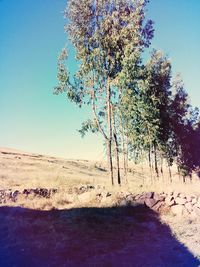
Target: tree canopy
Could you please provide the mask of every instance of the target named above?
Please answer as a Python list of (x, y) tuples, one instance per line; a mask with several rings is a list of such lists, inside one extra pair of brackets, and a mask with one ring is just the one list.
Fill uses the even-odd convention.
[(121, 184), (120, 163), (120, 154), (122, 154), (124, 163), (124, 176), (127, 175), (128, 161), (133, 158), (136, 162), (148, 157), (150, 168), (155, 170), (157, 176), (159, 175), (158, 164), (165, 160), (170, 168), (174, 161), (178, 166), (183, 175), (190, 174), (194, 170), (199, 171), (199, 151), (194, 144), (199, 141), (200, 123), (198, 109), (193, 109), (188, 101), (188, 96), (180, 79), (172, 83), (171, 62), (161, 51), (152, 50), (149, 61), (144, 62), (143, 57), (144, 50), (149, 48), (154, 32), (152, 19), (146, 20), (146, 10), (147, 0), (69, 0), (65, 12), (67, 23), (65, 30), (69, 39), (74, 46), (79, 67), (73, 78), (69, 72), (67, 66), (68, 51), (63, 49), (58, 60), (58, 85), (55, 89), (55, 94), (66, 92), (68, 98), (79, 106), (86, 105), (90, 106), (94, 118), (83, 122), (80, 132), (83, 137), (89, 131), (102, 133), (107, 149), (107, 154), (110, 177), (113, 185), (114, 179), (113, 157), (116, 162), (116, 174), (118, 183)]

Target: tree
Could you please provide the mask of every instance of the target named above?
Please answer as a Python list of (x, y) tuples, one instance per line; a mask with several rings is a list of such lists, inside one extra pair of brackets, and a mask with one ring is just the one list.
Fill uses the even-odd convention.
[(188, 94), (184, 88), (184, 85), (180, 75), (177, 75), (173, 84), (174, 90), (171, 107), (171, 128), (172, 126), (174, 144), (173, 146), (176, 153), (176, 162), (178, 166), (179, 171), (182, 175), (185, 182), (185, 176), (189, 175), (191, 176), (192, 171), (198, 170), (200, 165), (199, 158), (200, 150), (198, 145), (197, 145), (200, 139), (199, 130), (199, 112), (198, 108), (193, 108), (190, 103)]
[[(123, 81), (129, 68), (135, 69), (134, 61), (139, 61), (144, 48), (149, 46), (153, 35), (153, 24), (151, 20), (145, 21), (145, 7), (148, 1), (143, 0), (69, 0), (65, 12), (68, 24), (65, 26), (66, 32), (76, 51), (76, 57), (80, 65), (78, 70), (72, 79), (69, 72), (66, 67), (67, 53), (64, 48), (58, 61), (58, 76), (59, 84), (55, 89), (56, 93), (66, 92), (69, 99), (73, 101), (80, 106), (87, 104), (91, 106), (93, 114), (94, 120), (84, 124), (86, 130), (93, 129), (94, 131), (98, 130), (102, 135), (107, 145), (107, 154), (110, 177), (113, 185), (114, 183), (112, 147), (114, 141), (116, 149), (116, 158), (118, 158), (117, 137), (114, 126), (117, 114), (115, 106), (118, 106), (121, 100), (120, 87), (122, 90)], [(120, 183), (119, 163), (117, 164), (118, 174), (118, 183)], [(137, 68), (133, 71), (137, 72)]]
[(140, 161), (142, 156), (143, 158), (146, 153), (148, 155), (149, 165), (151, 172), (153, 159), (152, 154), (154, 155), (154, 168), (158, 177), (158, 153), (166, 157), (166, 145), (169, 138), (170, 131), (169, 130), (169, 113), (170, 97), (171, 93), (170, 89), (171, 69), (171, 62), (159, 51), (154, 50), (149, 61), (145, 65), (140, 61), (137, 62), (137, 75), (130, 70), (127, 77), (131, 78), (129, 84), (123, 86), (128, 86), (128, 88), (123, 96), (121, 107), (126, 127), (126, 131), (131, 144), (130, 145), (132, 155)]

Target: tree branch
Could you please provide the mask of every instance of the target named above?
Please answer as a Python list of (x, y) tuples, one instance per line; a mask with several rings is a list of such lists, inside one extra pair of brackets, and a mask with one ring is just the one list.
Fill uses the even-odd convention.
[(108, 138), (102, 127), (98, 118), (97, 112), (96, 112), (95, 97), (95, 93), (94, 89), (91, 93), (92, 104), (92, 108), (95, 119), (99, 129), (102, 134), (107, 141), (108, 139)]

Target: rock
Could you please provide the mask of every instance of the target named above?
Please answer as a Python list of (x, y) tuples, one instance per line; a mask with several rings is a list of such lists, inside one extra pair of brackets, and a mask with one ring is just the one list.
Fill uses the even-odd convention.
[(82, 193), (87, 191), (87, 186), (82, 185), (82, 186), (79, 187), (78, 190), (79, 193)]
[(95, 189), (95, 186), (91, 185), (87, 185), (87, 189), (91, 189), (89, 190), (94, 189)]
[(164, 202), (162, 201), (160, 201), (156, 203), (152, 208), (154, 211), (158, 212), (161, 207), (164, 206)]
[(151, 208), (159, 201), (156, 201), (156, 200), (152, 198), (149, 198), (145, 199), (145, 201), (146, 207), (147, 205), (150, 209)]
[(196, 205), (199, 209), (200, 207), (200, 197), (197, 201)]
[(38, 190), (38, 194), (43, 197), (49, 197), (49, 193), (48, 189), (42, 188)]
[(174, 199), (178, 197), (180, 194), (179, 192), (175, 191), (174, 190), (173, 195)]
[(165, 203), (169, 206), (173, 206), (175, 203), (175, 201), (173, 197), (172, 196), (168, 196), (167, 198), (166, 196)]
[(97, 193), (96, 195), (97, 199), (101, 199), (102, 198), (102, 194), (101, 193)]
[(191, 196), (186, 196), (187, 202), (192, 202), (192, 200)]
[(165, 197), (157, 193), (154, 193), (153, 198), (153, 199), (157, 201), (161, 201), (165, 200)]
[(145, 193), (145, 198), (150, 198), (148, 199), (153, 198), (153, 194), (155, 193), (152, 192), (149, 192)]
[(137, 199), (136, 203), (137, 202), (139, 204), (144, 205), (145, 203), (145, 198), (144, 197), (142, 198)]
[(127, 201), (131, 203), (133, 200), (133, 196), (132, 195), (128, 195), (126, 198)]
[(192, 202), (190, 203), (195, 204), (197, 203), (197, 198), (195, 197), (196, 198), (192, 198)]
[(183, 215), (186, 216), (190, 215), (190, 213), (185, 207), (183, 210)]
[(17, 198), (20, 193), (18, 190), (14, 190), (16, 191), (10, 193), (10, 197), (11, 201), (16, 202)]
[(20, 193), (18, 190), (16, 190), (12, 193), (12, 197), (14, 197), (14, 198), (18, 196)]
[(113, 195), (109, 192), (104, 190), (105, 191), (101, 191), (101, 193), (100, 193), (102, 197), (103, 198), (107, 198), (112, 196)]
[(102, 192), (102, 190), (100, 191), (99, 189), (97, 194), (99, 197), (106, 198), (107, 194), (107, 191), (103, 190)]
[(199, 217), (200, 215), (200, 208), (196, 207), (193, 207), (193, 210), (195, 214)]
[(58, 189), (52, 188), (54, 189), (50, 189), (52, 195), (53, 194), (54, 194), (58, 192)]
[(140, 198), (140, 194), (138, 194), (134, 196), (134, 199), (137, 200)]
[(167, 194), (163, 192), (159, 194), (161, 195), (159, 196), (166, 198), (167, 196)]
[(109, 206), (109, 207), (114, 205), (115, 204), (116, 206), (116, 202), (114, 202), (112, 197), (104, 197), (100, 200), (102, 201), (100, 202), (102, 206)]
[(118, 192), (117, 195), (118, 200), (119, 199), (123, 199), (125, 196), (124, 192)]
[(24, 189), (22, 193), (23, 194), (27, 196), (30, 194), (29, 190), (25, 189)]
[(124, 199), (120, 201), (119, 205), (120, 207), (124, 207), (128, 206), (129, 203), (125, 200), (127, 199)]
[(193, 209), (193, 207), (191, 203), (187, 203), (186, 202), (185, 207), (188, 211), (189, 212), (191, 213)]
[(192, 211), (190, 214), (190, 218), (196, 219), (198, 217), (195, 212), (196, 211)]
[(186, 199), (186, 198), (185, 194), (180, 193), (179, 196), (180, 198), (185, 199)]
[(78, 195), (78, 200), (81, 204), (82, 203), (90, 202), (92, 198), (92, 196), (91, 192), (85, 192), (83, 193)]
[(184, 207), (183, 205), (175, 205), (171, 207), (171, 210), (174, 215), (179, 216), (183, 215)]
[(178, 197), (175, 199), (175, 203), (181, 205), (185, 205), (187, 201), (188, 200)]
[(73, 194), (66, 194), (66, 199), (69, 203), (73, 203), (75, 200), (75, 195)]
[(113, 195), (109, 192), (107, 192), (106, 197), (109, 197)]

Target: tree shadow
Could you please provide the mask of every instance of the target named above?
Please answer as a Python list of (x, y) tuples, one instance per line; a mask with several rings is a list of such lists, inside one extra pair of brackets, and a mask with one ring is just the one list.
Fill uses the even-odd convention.
[(95, 266), (102, 267), (106, 266), (161, 267), (171, 267), (175, 266), (188, 267), (192, 267), (199, 266), (200, 263), (187, 248), (173, 237), (169, 227), (161, 222), (157, 214), (151, 210), (143, 206), (121, 208), (123, 207), (110, 208), (76, 208), (68, 210), (58, 210), (44, 211), (32, 210), (19, 207), (0, 207), (0, 266), (5, 267), (9, 267), (13, 266), (17, 267), (36, 266), (47, 267), (56, 266), (60, 267), (65, 266), (69, 267), (82, 266)]

